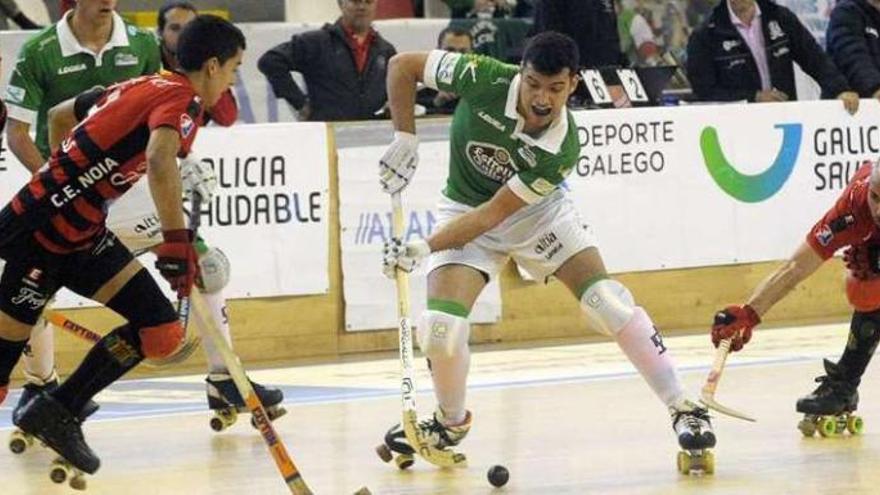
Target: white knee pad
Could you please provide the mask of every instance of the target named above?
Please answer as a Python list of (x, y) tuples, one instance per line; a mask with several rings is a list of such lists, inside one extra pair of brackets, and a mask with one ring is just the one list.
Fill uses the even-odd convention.
[(629, 322), (633, 315), (635, 305), (633, 296), (625, 286), (616, 280), (608, 279), (603, 279), (590, 286), (581, 298), (581, 307), (590, 322), (591, 326), (601, 333), (613, 337)]
[(464, 353), (468, 350), (469, 330), (469, 323), (467, 319), (438, 311), (426, 310), (422, 315), (417, 328), (418, 342), (422, 351), (427, 358), (438, 360), (452, 358)]
[(216, 293), (225, 288), (229, 281), (230, 275), (230, 263), (226, 255), (219, 248), (210, 247), (207, 252), (199, 256), (200, 273), (201, 281), (201, 288), (204, 293), (209, 294)]

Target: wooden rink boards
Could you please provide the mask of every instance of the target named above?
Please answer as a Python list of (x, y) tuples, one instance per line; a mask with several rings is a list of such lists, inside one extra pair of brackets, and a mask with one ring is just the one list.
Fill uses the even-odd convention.
[[(392, 465), (382, 463), (373, 452), (385, 431), (400, 416), (396, 358), (250, 372), (255, 381), (284, 387), (288, 414), (274, 423), (307, 482), (317, 494), (346, 494), (366, 484), (374, 494), (658, 494), (677, 493), (771, 494), (877, 493), (880, 482), (880, 376), (876, 363), (863, 378), (859, 413), (865, 420), (864, 436), (805, 440), (796, 428), (794, 401), (814, 388), (813, 378), (821, 373), (821, 356), (838, 357), (847, 337), (847, 323), (823, 326), (757, 331), (745, 354), (732, 355), (716, 395), (720, 403), (752, 413), (759, 421), (754, 424), (714, 415), (717, 439), (715, 476), (687, 477), (678, 474), (674, 465), (677, 448), (667, 412), (612, 343), (566, 345), (502, 350), (475, 349), (468, 405), (475, 413), (474, 427), (461, 449), (468, 454), (470, 465), (466, 470), (442, 471), (419, 460), (410, 471), (400, 472)], [(102, 460), (102, 469), (89, 480), (89, 494), (281, 494), (288, 493), (259, 435), (250, 428), (246, 414), (230, 430), (217, 434), (208, 429), (209, 414), (204, 408), (203, 375), (123, 383), (97, 397), (103, 411), (85, 425), (86, 438)], [(0, 494), (48, 494), (76, 492), (48, 480), (49, 452), (38, 447), (16, 457), (4, 447), (0, 457)], [(713, 355), (706, 334), (665, 339), (691, 391), (697, 394)], [(486, 470), (495, 463), (509, 467), (512, 479), (504, 489), (493, 489), (486, 480)], [(11, 406), (18, 396), (12, 395), (0, 410), (0, 436), (6, 443)], [(434, 403), (430, 392), (417, 396), (421, 413), (427, 413)], [(425, 390), (430, 384), (420, 359), (417, 387)], [(142, 409), (157, 403), (160, 410)]]

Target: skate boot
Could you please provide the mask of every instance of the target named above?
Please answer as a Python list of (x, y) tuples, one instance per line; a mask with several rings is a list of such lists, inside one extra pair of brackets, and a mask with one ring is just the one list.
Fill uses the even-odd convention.
[[(24, 385), (18, 402), (13, 411), (13, 416), (32, 399), (42, 391), (49, 393), (57, 389), (59, 385), (57, 373), (53, 372), (48, 381), (40, 383), (29, 382)], [(21, 454), (34, 445), (34, 438), (20, 430), (16, 429), (11, 433), (8, 445), (10, 450), (16, 454)], [(87, 418), (96, 412), (99, 408), (98, 404), (90, 400), (78, 415), (80, 422), (84, 422)]]
[(71, 488), (81, 490), (85, 488), (84, 473), (94, 474), (100, 466), (100, 460), (84, 440), (80, 419), (72, 413), (52, 396), (44, 392), (40, 392), (13, 416), (13, 423), (26, 433), (35, 437), (59, 455), (52, 463), (50, 478), (55, 482), (61, 484), (69, 478)]
[(797, 412), (804, 413), (804, 418), (799, 422), (798, 427), (805, 437), (811, 437), (818, 431), (821, 437), (828, 437), (842, 434), (844, 430), (848, 431), (853, 435), (860, 434), (863, 430), (863, 419), (852, 413), (857, 409), (859, 397), (857, 389), (858, 383), (847, 379), (844, 375), (841, 368), (835, 363), (826, 359), (824, 363), (826, 374), (815, 379), (820, 385), (810, 394), (797, 400), (796, 407)]
[[(238, 413), (249, 411), (242, 398), (232, 378), (227, 374), (210, 374), (206, 379), (207, 396), (209, 409), (214, 410), (214, 416), (210, 421), (210, 426), (215, 432), (220, 432), (230, 427), (236, 422)], [(266, 387), (251, 381), (251, 385), (269, 417), (272, 421), (284, 415), (287, 411), (281, 404), (284, 398), (282, 391), (276, 388)], [(255, 428), (259, 428), (252, 416), (251, 425)]]
[(677, 435), (679, 443), (682, 449), (677, 455), (677, 464), (679, 472), (686, 475), (696, 471), (708, 474), (714, 474), (714, 456), (710, 449), (716, 445), (716, 439), (712, 427), (708, 410), (688, 400), (682, 400), (680, 403), (670, 408), (673, 424), (673, 428)]
[[(443, 450), (456, 446), (467, 436), (472, 424), (472, 413), (467, 410), (465, 419), (460, 425), (448, 426), (444, 424), (444, 415), (439, 406), (432, 416), (419, 422), (419, 428), (424, 436), (434, 447)], [(388, 430), (384, 439), (384, 443), (376, 447), (376, 452), (383, 461), (387, 463), (393, 460), (399, 469), (404, 470), (412, 466), (415, 460), (415, 451), (409, 443), (402, 424), (398, 423)]]

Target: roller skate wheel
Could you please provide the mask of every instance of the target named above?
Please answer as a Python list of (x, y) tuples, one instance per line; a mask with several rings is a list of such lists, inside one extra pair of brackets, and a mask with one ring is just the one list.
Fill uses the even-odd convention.
[(222, 432), (225, 428), (225, 426), (223, 422), (220, 418), (215, 416), (215, 417), (211, 418), (210, 422), (210, 426), (213, 431), (218, 432)]
[(20, 454), (24, 452), (28, 447), (32, 445), (33, 439), (20, 431), (15, 431), (11, 436), (9, 443), (9, 448), (13, 454)]
[(858, 416), (849, 416), (847, 419), (846, 428), (850, 434), (854, 435), (858, 435), (862, 433), (864, 429), (864, 422), (862, 418)]
[(415, 459), (413, 455), (409, 454), (398, 454), (394, 459), (396, 466), (401, 470), (406, 470), (414, 464)]
[(714, 474), (715, 469), (714, 454), (710, 451), (706, 451), (703, 456), (703, 469), (705, 474), (710, 475)]
[(81, 491), (85, 490), (87, 486), (86, 479), (81, 475), (74, 477), (70, 479), (69, 485), (72, 489), (76, 490)]
[(820, 417), (819, 420), (819, 434), (823, 437), (831, 437), (836, 435), (837, 431), (837, 422), (834, 417)]
[(683, 451), (679, 451), (677, 457), (677, 466), (679, 473), (686, 475), (689, 474), (691, 467), (691, 457), (687, 453)]
[(815, 435), (817, 429), (815, 422), (805, 418), (801, 420), (798, 424), (798, 428), (802, 433), (806, 437), (811, 437)]
[(67, 479), (68, 475), (67, 470), (64, 466), (57, 465), (50, 470), (50, 478), (54, 483), (59, 484), (64, 483)]
[(393, 456), (389, 448), (385, 444), (381, 444), (374, 449), (380, 459), (387, 464), (393, 460)]

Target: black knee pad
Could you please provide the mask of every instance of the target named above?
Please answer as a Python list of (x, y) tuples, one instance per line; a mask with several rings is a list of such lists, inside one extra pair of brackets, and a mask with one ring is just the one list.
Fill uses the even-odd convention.
[(107, 306), (125, 318), (134, 331), (146, 328), (154, 327), (169, 323), (177, 320), (177, 314), (171, 303), (161, 291), (153, 278), (146, 270), (142, 269), (127, 282), (112, 299), (108, 301)]
[(880, 342), (880, 311), (866, 313), (855, 311), (852, 317), (847, 345), (839, 363), (845, 376), (852, 381), (859, 381)]

